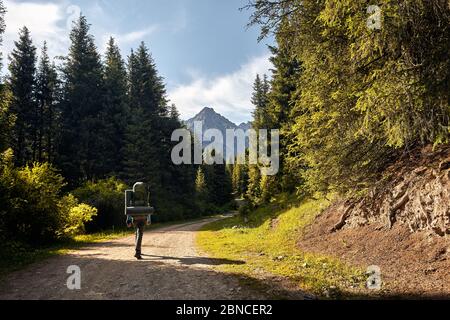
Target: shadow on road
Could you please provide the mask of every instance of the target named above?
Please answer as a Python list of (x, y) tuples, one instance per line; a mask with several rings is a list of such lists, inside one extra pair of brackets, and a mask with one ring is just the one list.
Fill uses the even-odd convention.
[(207, 265), (211, 266), (228, 265), (242, 265), (246, 263), (244, 261), (240, 261), (224, 259), (219, 259), (199, 257), (171, 257), (163, 256), (147, 255), (143, 254), (144, 260), (153, 260), (151, 261), (160, 260), (173, 260), (178, 262), (183, 265)]
[[(150, 300), (243, 300), (250, 299), (254, 300), (279, 299), (302, 299), (302, 295), (297, 292), (293, 294), (285, 291), (279, 282), (268, 279), (258, 279), (241, 275), (225, 274), (206, 268), (195, 268), (190, 265), (197, 264), (209, 264), (242, 263), (238, 261), (232, 261), (197, 258), (179, 258), (147, 256), (147, 260), (139, 261), (110, 260), (91, 254), (84, 256), (63, 256), (37, 264), (25, 270), (11, 274), (0, 285), (0, 300)], [(81, 271), (81, 290), (69, 290), (66, 285), (69, 275), (67, 271), (68, 266), (78, 266)], [(182, 260), (180, 265), (168, 263), (166, 259)]]

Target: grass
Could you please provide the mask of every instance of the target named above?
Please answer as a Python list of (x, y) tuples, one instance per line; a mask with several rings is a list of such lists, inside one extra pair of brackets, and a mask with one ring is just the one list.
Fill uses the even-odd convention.
[(197, 238), (197, 243), (200, 248), (214, 258), (221, 259), (245, 261), (245, 264), (232, 264), (220, 267), (222, 271), (253, 277), (258, 277), (262, 274), (268, 274), (285, 278), (296, 284), (299, 288), (319, 296), (332, 298), (342, 296), (346, 290), (355, 287), (361, 287), (365, 278), (362, 270), (351, 267), (335, 259), (325, 256), (299, 251), (297, 244), (302, 232), (306, 226), (310, 224), (317, 215), (330, 205), (327, 200), (309, 200), (298, 203), (292, 200), (283, 199), (265, 207), (260, 208), (251, 214), (247, 223), (239, 216), (215, 222), (204, 227)]

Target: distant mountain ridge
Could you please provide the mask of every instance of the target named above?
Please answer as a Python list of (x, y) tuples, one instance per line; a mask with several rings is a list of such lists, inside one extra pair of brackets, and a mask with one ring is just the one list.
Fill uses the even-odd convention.
[[(245, 131), (252, 128), (251, 122), (243, 123), (238, 125), (234, 123), (225, 117), (218, 113), (212, 108), (206, 106), (203, 110), (194, 117), (184, 122), (187, 128), (193, 132), (194, 132), (194, 122), (201, 122), (203, 127), (203, 133), (210, 129), (217, 129), (222, 132), (225, 141), (226, 139), (226, 130), (229, 129), (238, 130), (236, 129), (241, 129)], [(236, 154), (241, 154), (245, 152), (245, 150), (238, 150), (236, 145)], [(245, 146), (248, 147), (248, 140)], [(226, 141), (223, 142), (226, 144)]]
[(194, 117), (184, 122), (189, 130), (194, 130), (194, 122), (199, 121), (197, 122), (202, 122), (204, 130), (217, 129), (224, 133), (228, 129), (240, 129), (247, 130), (251, 128), (251, 122), (243, 123), (237, 125), (225, 117), (218, 113), (212, 108), (206, 106), (203, 110)]

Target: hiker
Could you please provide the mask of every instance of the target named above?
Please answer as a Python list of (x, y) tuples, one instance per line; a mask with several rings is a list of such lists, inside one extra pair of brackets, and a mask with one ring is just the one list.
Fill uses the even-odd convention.
[(127, 219), (127, 226), (130, 228), (134, 226), (136, 228), (135, 247), (135, 258), (139, 260), (142, 260), (142, 243), (145, 226), (151, 224), (150, 216), (146, 217), (136, 217), (128, 216)]
[(130, 229), (133, 225), (136, 229), (136, 248), (135, 258), (142, 261), (142, 249), (141, 251), (143, 237), (145, 226), (151, 224), (151, 215), (154, 214), (154, 208), (150, 206), (150, 194), (149, 189), (145, 183), (141, 182), (134, 183), (133, 190), (125, 190), (125, 213), (127, 217), (127, 225)]

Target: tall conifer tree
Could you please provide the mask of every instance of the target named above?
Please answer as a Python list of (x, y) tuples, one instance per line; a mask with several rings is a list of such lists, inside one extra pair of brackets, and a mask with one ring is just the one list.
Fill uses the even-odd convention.
[(129, 115), (127, 100), (127, 92), (128, 88), (127, 83), (127, 72), (124, 60), (123, 60), (118, 46), (113, 38), (110, 38), (106, 51), (104, 76), (105, 94), (104, 109), (102, 113), (102, 118), (104, 133), (105, 137), (110, 137), (104, 140), (107, 145), (105, 149), (106, 155), (104, 156), (108, 158), (108, 162), (105, 162), (105, 170), (111, 174), (118, 175), (122, 174), (122, 168), (124, 160), (125, 144), (125, 136), (127, 123)]
[(64, 69), (65, 84), (64, 89), (62, 138), (59, 153), (59, 164), (65, 176), (73, 185), (85, 180), (103, 177), (107, 172), (104, 151), (106, 145), (105, 140), (110, 138), (104, 136), (103, 123), (101, 118), (104, 107), (104, 85), (102, 64), (94, 42), (93, 36), (89, 34), (89, 25), (85, 16), (80, 16), (75, 23), (70, 35), (71, 45)]
[(8, 84), (11, 95), (10, 111), (15, 117), (15, 123), (12, 131), (11, 142), (15, 157), (16, 165), (22, 166), (35, 160), (36, 154), (37, 130), (37, 108), (35, 96), (36, 82), (36, 49), (32, 42), (31, 36), (28, 28), (24, 27), (20, 30), (19, 36), (19, 40), (15, 42), (15, 47), (10, 56)]
[(55, 154), (54, 154), (58, 128), (59, 126), (57, 122), (59, 120), (57, 106), (58, 101), (59, 85), (56, 69), (55, 65), (51, 63), (48, 54), (47, 42), (44, 42), (39, 62), (37, 73), (37, 86), (36, 90), (37, 106), (37, 119), (38, 123), (37, 130), (37, 156), (36, 160), (40, 162), (53, 162)]

